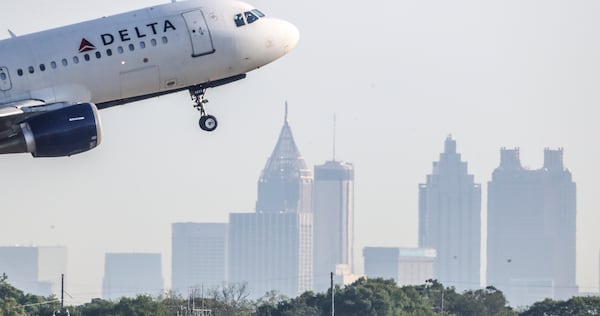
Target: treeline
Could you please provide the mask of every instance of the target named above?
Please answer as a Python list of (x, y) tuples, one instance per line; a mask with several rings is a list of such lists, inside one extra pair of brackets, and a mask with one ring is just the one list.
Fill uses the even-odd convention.
[[(435, 281), (430, 282), (425, 285), (397, 287), (393, 280), (371, 279), (362, 278), (349, 286), (335, 288), (335, 314), (343, 316), (392, 315), (416, 315), (420, 316), (437, 315), (522, 315), (526, 316), (541, 315), (600, 315), (600, 297), (575, 297), (567, 301), (546, 300), (534, 304), (526, 310), (516, 311), (509, 306), (502, 292), (492, 287), (460, 293)], [(321, 293), (307, 292), (295, 298), (287, 298), (274, 292), (268, 293), (259, 300), (249, 300), (249, 292), (245, 285), (231, 285), (209, 291), (205, 298), (194, 298), (195, 309), (206, 308), (215, 316), (292, 316), (331, 315), (331, 292)], [(160, 316), (189, 315), (190, 301), (172, 293), (168, 293), (161, 297), (139, 296), (135, 298), (122, 298), (117, 301), (95, 299), (83, 305), (66, 307), (72, 316), (142, 316), (153, 315)], [(5, 282), (0, 282), (0, 316), (53, 315), (59, 316), (60, 303), (53, 297), (46, 298), (32, 295), (27, 295)]]

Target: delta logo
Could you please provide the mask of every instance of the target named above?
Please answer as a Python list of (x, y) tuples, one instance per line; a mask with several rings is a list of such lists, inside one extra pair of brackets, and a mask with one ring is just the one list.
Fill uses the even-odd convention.
[[(104, 46), (108, 46), (120, 41), (122, 43), (134, 40), (135, 39), (142, 39), (148, 36), (157, 35), (177, 30), (176, 26), (169, 20), (165, 20), (162, 22), (155, 22), (147, 24), (144, 26), (138, 26), (128, 29), (122, 29), (112, 33), (105, 33), (100, 35), (99, 41), (101, 41)], [(98, 48), (84, 37), (80, 42), (79, 52), (82, 53), (92, 51)]]
[(96, 50), (96, 47), (90, 42), (87, 39), (83, 38), (80, 44), (79, 51), (81, 53), (87, 52), (89, 51)]

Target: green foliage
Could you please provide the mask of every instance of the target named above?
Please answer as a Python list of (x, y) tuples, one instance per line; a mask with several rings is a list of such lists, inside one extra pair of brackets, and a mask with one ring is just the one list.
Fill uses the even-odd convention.
[[(393, 280), (361, 278), (352, 284), (344, 287), (335, 286), (335, 303), (336, 315), (353, 316), (422, 316), (445, 315), (470, 316), (480, 315), (493, 316), (514, 316), (518, 314), (509, 307), (502, 292), (493, 287), (457, 293), (453, 287), (447, 288), (435, 280), (429, 280), (425, 285), (398, 287)], [(288, 298), (274, 291), (266, 293), (261, 299), (254, 301), (248, 300), (249, 294), (245, 283), (225, 286), (209, 291), (209, 298), (194, 297), (196, 308), (200, 306), (212, 310), (213, 315), (234, 316), (331, 316), (331, 291), (322, 293), (306, 292), (295, 298)], [(70, 315), (75, 316), (139, 316), (143, 315), (164, 316), (174, 315), (188, 307), (188, 300), (171, 292), (157, 298), (143, 295), (133, 298), (122, 298), (116, 302), (99, 299), (95, 299), (81, 306), (69, 307)], [(47, 298), (26, 294), (0, 279), (0, 316), (24, 316), (29, 315), (50, 316), (59, 308), (59, 304), (54, 297)], [(575, 297), (567, 301), (555, 301), (549, 299), (536, 303), (519, 315), (526, 316), (600, 315), (600, 297)]]
[(549, 299), (534, 304), (520, 315), (524, 316), (535, 316), (539, 315), (548, 316), (558, 316), (581, 315), (600, 315), (600, 297), (574, 297), (566, 301), (556, 301)]
[(43, 315), (52, 315), (54, 305), (50, 303), (56, 300), (52, 297), (46, 298), (39, 296), (29, 294), (25, 294), (21, 291), (15, 288), (8, 283), (5, 274), (0, 283), (0, 316)]

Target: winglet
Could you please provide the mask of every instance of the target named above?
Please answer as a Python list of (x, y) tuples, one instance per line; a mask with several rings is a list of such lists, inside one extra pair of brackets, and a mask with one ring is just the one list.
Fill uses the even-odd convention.
[(11, 38), (13, 38), (17, 37), (9, 28), (8, 31), (9, 35), (10, 33)]

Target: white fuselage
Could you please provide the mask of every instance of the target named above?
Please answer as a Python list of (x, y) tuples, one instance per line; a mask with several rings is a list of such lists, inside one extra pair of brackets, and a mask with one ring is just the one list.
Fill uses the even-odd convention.
[(298, 30), (288, 22), (266, 16), (252, 22), (246, 21), (239, 27), (233, 19), (238, 15), (255, 9), (244, 2), (220, 0), (190, 0), (166, 4), (23, 36), (16, 37), (0, 41), (0, 106), (26, 100), (39, 100), (46, 104), (57, 102), (91, 102), (100, 105), (142, 96), (149, 96), (182, 90), (188, 87), (245, 73), (275, 60), (284, 55), (295, 46), (298, 40)]

